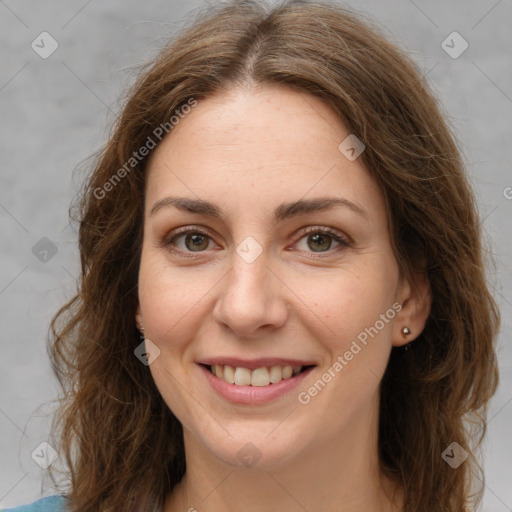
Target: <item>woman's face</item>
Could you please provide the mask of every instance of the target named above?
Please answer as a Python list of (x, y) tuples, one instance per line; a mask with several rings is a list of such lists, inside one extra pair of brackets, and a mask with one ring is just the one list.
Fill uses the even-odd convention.
[[(393, 346), (406, 342), (399, 330), (406, 325), (414, 332), (423, 328), (411, 315), (410, 285), (401, 279), (391, 246), (383, 196), (361, 160), (346, 128), (323, 102), (313, 96), (277, 86), (253, 91), (234, 89), (197, 102), (155, 150), (148, 167), (137, 321), (145, 326), (145, 335), (161, 352), (148, 367), (165, 401), (206, 458), (213, 455), (227, 463), (241, 466), (249, 460), (270, 468), (340, 438), (349, 439), (352, 432), (376, 424), (379, 384)], [(202, 364), (217, 362), (229, 383), (211, 374)], [(287, 380), (286, 366), (316, 366)]]

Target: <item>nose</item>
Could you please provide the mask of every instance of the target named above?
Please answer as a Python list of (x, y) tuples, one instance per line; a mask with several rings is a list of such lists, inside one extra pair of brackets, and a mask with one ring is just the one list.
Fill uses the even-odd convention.
[(247, 338), (256, 337), (281, 327), (286, 323), (288, 312), (286, 298), (283, 294), (287, 288), (274, 270), (269, 266), (270, 262), (265, 251), (256, 260), (249, 263), (236, 253), (233, 254), (231, 270), (222, 281), (218, 299), (215, 305), (213, 314), (216, 321), (232, 331), (238, 336)]

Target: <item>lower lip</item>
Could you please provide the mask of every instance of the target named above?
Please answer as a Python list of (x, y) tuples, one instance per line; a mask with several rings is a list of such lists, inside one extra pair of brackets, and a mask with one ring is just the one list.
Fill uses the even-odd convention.
[(199, 364), (200, 369), (213, 389), (229, 402), (240, 404), (261, 404), (269, 402), (288, 393), (298, 386), (311, 372), (316, 367), (311, 367), (306, 370), (287, 379), (284, 379), (277, 383), (264, 386), (241, 386), (228, 383), (212, 374), (207, 367)]

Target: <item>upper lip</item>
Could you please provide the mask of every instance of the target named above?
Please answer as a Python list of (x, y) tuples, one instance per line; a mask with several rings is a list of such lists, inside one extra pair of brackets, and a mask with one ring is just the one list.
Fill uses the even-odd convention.
[(248, 360), (234, 357), (225, 357), (217, 356), (219, 357), (207, 358), (197, 361), (198, 364), (211, 365), (228, 365), (234, 367), (243, 367), (252, 370), (263, 367), (282, 366), (290, 366), (294, 367), (299, 366), (309, 366), (317, 364), (311, 361), (293, 359), (279, 358), (260, 358)]

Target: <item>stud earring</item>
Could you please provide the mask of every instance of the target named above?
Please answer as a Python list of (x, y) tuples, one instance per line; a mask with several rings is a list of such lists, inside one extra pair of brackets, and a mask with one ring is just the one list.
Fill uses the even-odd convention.
[(408, 337), (406, 336), (411, 334), (411, 333), (410, 329), (407, 327), (403, 327), (401, 331), (404, 337)]

